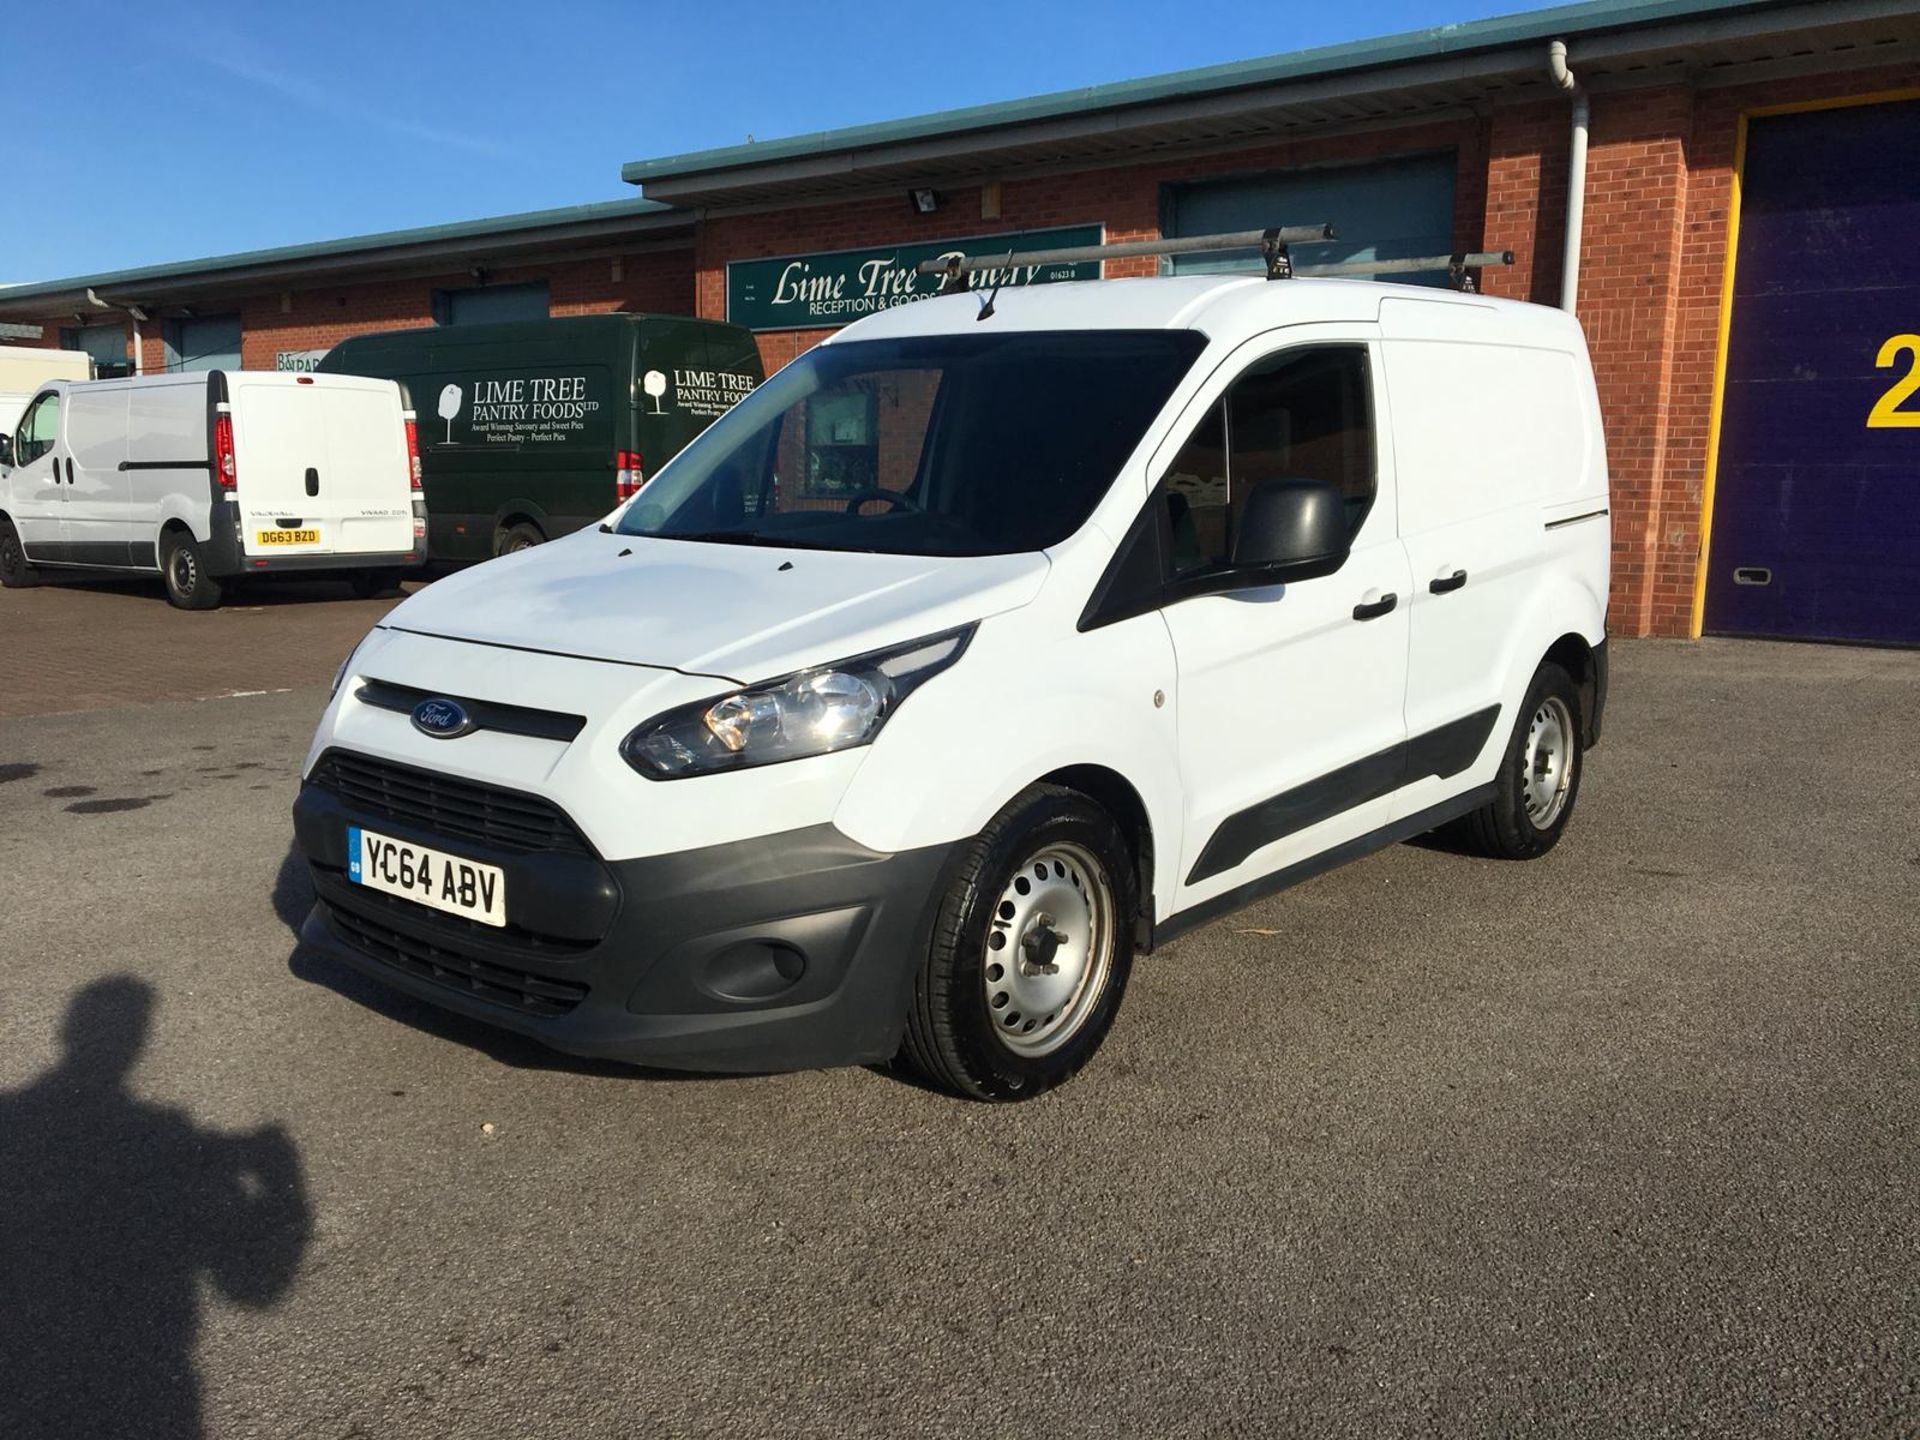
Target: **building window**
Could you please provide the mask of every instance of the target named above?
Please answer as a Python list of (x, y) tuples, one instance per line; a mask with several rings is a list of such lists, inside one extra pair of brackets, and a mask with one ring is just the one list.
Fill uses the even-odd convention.
[(118, 378), (134, 373), (129, 357), (128, 332), (124, 324), (109, 322), (78, 327), (67, 327), (60, 330), (61, 349), (82, 351), (93, 359), (96, 378)]
[[(1450, 254), (1455, 250), (1452, 232), (1457, 158), (1449, 152), (1364, 165), (1312, 168), (1164, 187), (1162, 205), (1162, 233), (1175, 237), (1332, 222), (1338, 239), (1326, 243), (1291, 247), (1295, 265)], [(1173, 273), (1258, 272), (1264, 267), (1260, 256), (1242, 253), (1225, 256), (1204, 254), (1171, 257)], [(1403, 282), (1445, 285), (1448, 276), (1442, 271), (1381, 277)]]
[(543, 281), (526, 284), (485, 286), (456, 290), (435, 290), (432, 302), (434, 322), (439, 325), (480, 324), (545, 319), (550, 315), (549, 286)]
[(241, 321), (238, 315), (178, 318), (164, 322), (162, 331), (165, 348), (165, 365), (169, 372), (231, 371), (241, 368)]

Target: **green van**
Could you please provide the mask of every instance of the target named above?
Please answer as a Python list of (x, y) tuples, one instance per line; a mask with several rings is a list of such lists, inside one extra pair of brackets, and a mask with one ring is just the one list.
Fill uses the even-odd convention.
[(316, 367), (321, 371), (396, 380), (405, 386), (415, 410), (429, 528), (428, 558), (444, 563), (484, 560), (577, 530), (600, 519), (764, 378), (760, 353), (750, 331), (727, 323), (672, 316), (616, 313), (519, 322), (449, 326), (362, 335), (338, 343)]

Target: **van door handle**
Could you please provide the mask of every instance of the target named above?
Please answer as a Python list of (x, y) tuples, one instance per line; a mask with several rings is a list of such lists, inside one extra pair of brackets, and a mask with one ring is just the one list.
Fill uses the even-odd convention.
[(1364, 621), (1379, 617), (1391, 612), (1397, 607), (1397, 593), (1389, 592), (1373, 600), (1364, 600), (1355, 606), (1352, 612), (1354, 619)]
[(70, 457), (66, 457), (66, 481), (70, 486), (75, 483), (74, 474), (74, 463)]
[(305, 485), (307, 496), (316, 497), (319, 492), (319, 476), (316, 468), (308, 468), (305, 472)]
[(1432, 594), (1444, 594), (1460, 589), (1468, 582), (1468, 572), (1463, 569), (1455, 569), (1452, 573), (1439, 576), (1430, 581), (1429, 589)]

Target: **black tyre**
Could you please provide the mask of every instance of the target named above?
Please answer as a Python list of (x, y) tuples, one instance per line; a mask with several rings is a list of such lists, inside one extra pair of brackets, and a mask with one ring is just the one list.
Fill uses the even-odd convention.
[(507, 527), (497, 534), (495, 552), (496, 556), (515, 553), (544, 543), (547, 537), (535, 524), (523, 521)]
[(11, 589), (31, 588), (39, 583), (39, 573), (29, 562), (16, 530), (10, 520), (0, 520), (0, 586)]
[(942, 901), (916, 985), (904, 1045), (906, 1057), (928, 1080), (959, 1095), (993, 1101), (1028, 1099), (1072, 1077), (1097, 1051), (1121, 1004), (1132, 961), (1137, 904), (1134, 861), (1119, 829), (1106, 812), (1075, 790), (1043, 785), (1028, 788), (1007, 805), (970, 845)]
[(1539, 668), (1523, 702), (1496, 779), (1496, 794), (1490, 803), (1456, 822), (1445, 834), (1462, 848), (1498, 859), (1530, 859), (1544, 854), (1556, 844), (1572, 815), (1578, 795), (1585, 738), (1581, 728), (1582, 701), (1573, 679), (1558, 665), (1548, 661)]
[(397, 569), (378, 569), (354, 572), (350, 577), (350, 583), (353, 594), (358, 598), (383, 598), (398, 594), (401, 588), (402, 572)]
[(173, 531), (163, 541), (162, 569), (168, 599), (175, 607), (188, 610), (206, 610), (219, 607), (222, 596), (222, 584), (209, 574), (200, 547), (185, 532)]

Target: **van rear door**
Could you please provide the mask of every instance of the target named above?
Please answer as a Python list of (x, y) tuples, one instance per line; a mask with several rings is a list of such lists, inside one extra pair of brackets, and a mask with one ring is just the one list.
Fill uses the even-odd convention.
[(397, 554), (414, 548), (411, 470), (405, 435), (404, 411), (399, 387), (394, 382), (342, 376), (314, 376), (314, 386), (323, 407), (330, 465), (321, 490), (338, 518), (336, 555)]
[(640, 325), (634, 403), (634, 433), (643, 475), (648, 478), (760, 383), (764, 373), (760, 353), (751, 333), (743, 328), (706, 321), (650, 316)]
[(398, 554), (413, 548), (409, 466), (399, 389), (394, 383), (343, 376), (236, 372), (227, 376), (232, 415), (243, 550), (249, 558), (312, 555)]

